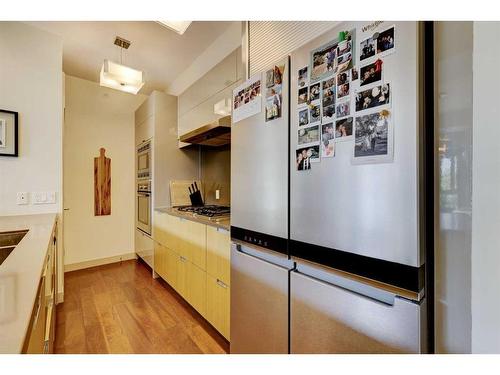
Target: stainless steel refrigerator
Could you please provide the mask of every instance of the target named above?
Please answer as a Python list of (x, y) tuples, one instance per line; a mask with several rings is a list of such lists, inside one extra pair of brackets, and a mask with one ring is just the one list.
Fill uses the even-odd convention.
[[(428, 351), (430, 275), (432, 234), (432, 111), (431, 42), (422, 22), (345, 22), (291, 53), (289, 69), (289, 93), (283, 88), (283, 117), (276, 123), (265, 123), (262, 113), (234, 125), (232, 131), (232, 231), (231, 352), (289, 353), (420, 353)], [(340, 134), (333, 141), (334, 157), (321, 157), (298, 171), (299, 128), (299, 112), (315, 106), (299, 105), (299, 70), (308, 65), (308, 87), (331, 78), (326, 74), (311, 74), (317, 52), (346, 37), (344, 31), (350, 34), (352, 61), (359, 74), (354, 81), (349, 67), (349, 94), (343, 98), (335, 92), (335, 105), (343, 103), (352, 118), (352, 130)], [(367, 151), (378, 142), (355, 148), (360, 142), (356, 130), (357, 118), (377, 112), (380, 108), (390, 113), (391, 123), (385, 143), (371, 157)], [(356, 103), (357, 94), (380, 84), (390, 85), (389, 103), (373, 110)], [(381, 78), (373, 83), (362, 85), (359, 75), (378, 59), (383, 61)], [(377, 38), (392, 36), (392, 48), (377, 47)], [(322, 109), (319, 125), (320, 143), (322, 125), (330, 121), (335, 125), (338, 118), (327, 119)], [(362, 49), (374, 41), (376, 49), (373, 56)], [(309, 129), (313, 115), (309, 113)], [(366, 54), (361, 62), (360, 53)]]

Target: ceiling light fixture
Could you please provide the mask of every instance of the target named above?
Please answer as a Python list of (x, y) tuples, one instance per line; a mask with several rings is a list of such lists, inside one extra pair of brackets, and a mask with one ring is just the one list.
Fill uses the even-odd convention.
[(181, 35), (185, 32), (190, 25), (192, 21), (155, 21), (158, 23), (167, 28), (172, 30)]
[(145, 84), (143, 72), (126, 66), (122, 64), (122, 51), (124, 47), (126, 49), (130, 46), (130, 42), (117, 36), (114, 43), (120, 47), (120, 63), (115, 63), (105, 58), (100, 74), (100, 85), (106, 87), (126, 92), (136, 95)]

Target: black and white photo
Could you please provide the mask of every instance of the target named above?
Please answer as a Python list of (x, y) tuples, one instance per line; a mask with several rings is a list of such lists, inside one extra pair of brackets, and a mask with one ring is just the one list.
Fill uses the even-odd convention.
[(382, 111), (365, 115), (364, 116), (356, 117), (355, 124), (355, 139), (354, 158), (381, 156), (387, 157), (392, 148), (390, 144), (391, 139), (390, 135), (391, 129), (391, 113), (387, 110), (382, 110)]
[(383, 53), (388, 51), (393, 52), (395, 45), (394, 39), (395, 35), (394, 26), (390, 28), (379, 33), (377, 39), (377, 53)]
[(314, 125), (316, 126), (305, 127), (299, 128), (298, 133), (298, 144), (301, 145), (316, 143), (319, 141), (319, 125)]
[(351, 115), (350, 114), (351, 101), (349, 100), (347, 101), (341, 102), (337, 104), (336, 109), (336, 117), (339, 118), (347, 116)]
[(314, 82), (321, 79), (330, 74), (332, 74), (336, 71), (337, 59), (337, 43), (333, 41), (311, 52), (311, 66), (312, 68), (310, 76), (310, 80)]
[(306, 66), (298, 71), (298, 87), (301, 88), (308, 85), (308, 66)]
[(362, 61), (369, 58), (374, 56), (376, 52), (376, 41), (373, 37), (369, 37), (361, 42), (360, 45), (360, 61)]
[(308, 108), (304, 108), (298, 112), (298, 125), (300, 126), (304, 126), (309, 124), (309, 110)]
[(321, 89), (320, 91), (320, 89), (321, 83), (319, 82), (316, 83), (311, 85), (309, 91), (309, 99), (310, 101), (314, 101), (320, 98)]
[(340, 141), (342, 140), (346, 140), (353, 135), (353, 118), (351, 117), (346, 117), (348, 118), (341, 119), (336, 121), (335, 130), (335, 139)]
[(309, 100), (309, 89), (307, 86), (298, 90), (298, 105), (301, 105), (307, 103)]
[(331, 121), (330, 123), (326, 123), (321, 126), (321, 157), (333, 157), (335, 153), (335, 142), (334, 144), (335, 136), (335, 130), (334, 125)]
[(390, 85), (389, 83), (380, 85), (375, 86), (372, 88), (356, 92), (356, 97), (355, 108), (356, 112), (389, 104), (391, 94), (390, 89)]
[(382, 72), (383, 62), (381, 59), (377, 59), (377, 60), (373, 62), (360, 68), (360, 86), (363, 86), (378, 82), (382, 80)]
[(307, 170), (311, 169), (311, 163), (318, 162), (320, 161), (320, 148), (319, 144), (300, 148), (296, 149), (296, 169), (300, 171), (303, 170)]

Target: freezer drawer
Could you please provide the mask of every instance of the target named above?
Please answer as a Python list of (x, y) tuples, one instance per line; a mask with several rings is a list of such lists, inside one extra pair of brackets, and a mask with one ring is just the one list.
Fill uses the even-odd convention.
[(280, 265), (273, 264), (268, 260), (259, 259), (255, 254), (251, 255), (241, 251), (238, 245), (232, 243), (231, 254), (231, 316), (230, 320), (231, 334), (230, 353), (288, 353), (288, 297), (289, 269)]
[(383, 302), (366, 296), (293, 271), (291, 275), (291, 353), (420, 353), (422, 349), (423, 336), (421, 332), (423, 314), (425, 310), (422, 302), (418, 303), (397, 297), (393, 298), (391, 302)]

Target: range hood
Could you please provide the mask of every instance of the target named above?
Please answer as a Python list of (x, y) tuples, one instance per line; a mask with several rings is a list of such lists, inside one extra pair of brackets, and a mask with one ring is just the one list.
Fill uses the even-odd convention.
[(230, 143), (231, 137), (230, 130), (231, 132), (231, 116), (225, 116), (213, 122), (198, 128), (179, 137), (181, 142), (210, 146), (222, 146)]

